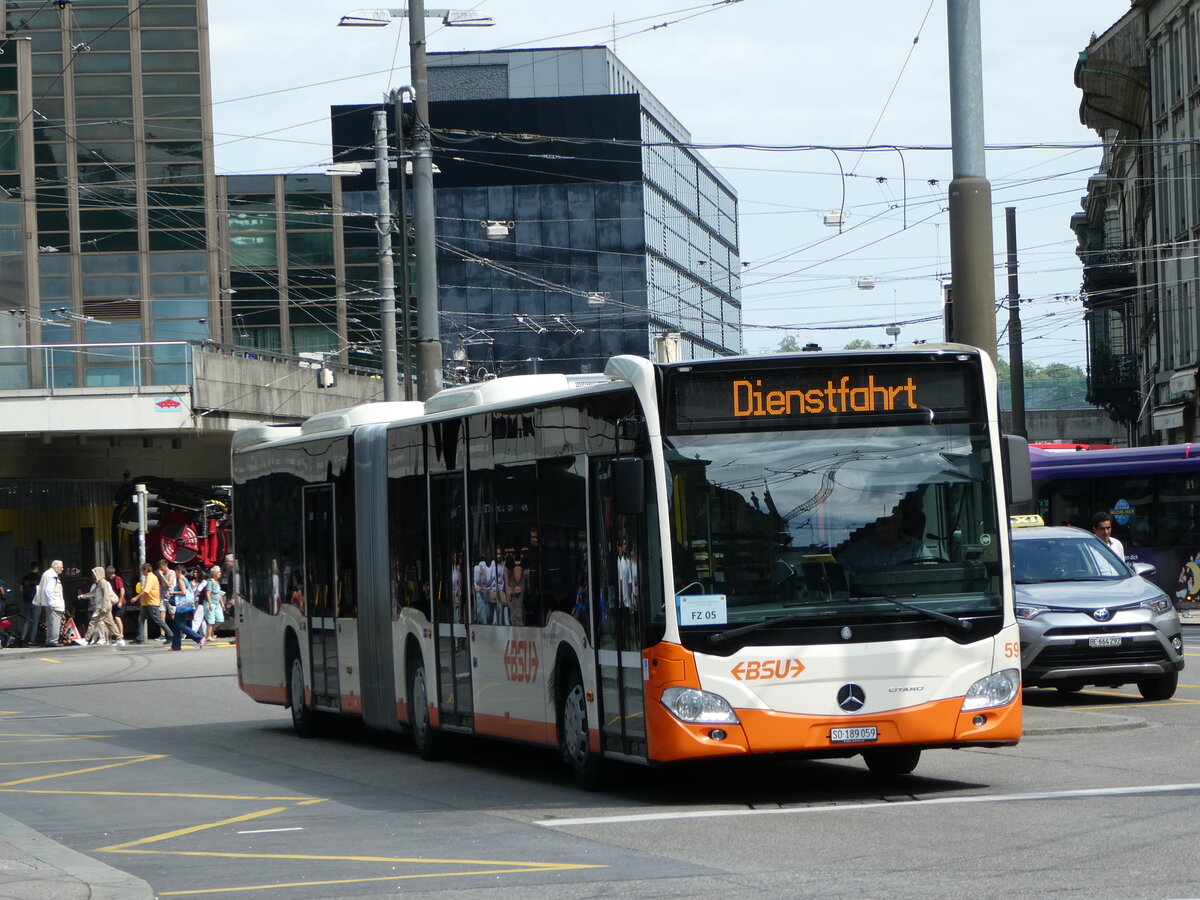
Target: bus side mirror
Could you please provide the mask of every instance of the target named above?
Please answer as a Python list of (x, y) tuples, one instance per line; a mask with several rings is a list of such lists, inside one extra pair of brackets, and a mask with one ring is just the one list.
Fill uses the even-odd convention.
[(1030, 503), (1033, 499), (1033, 491), (1030, 454), (1027, 439), (1017, 435), (1001, 435), (1002, 464), (1007, 502), (1010, 506), (1023, 503)]
[(621, 515), (637, 515), (644, 512), (644, 483), (642, 458), (627, 457), (611, 460), (611, 466), (613, 499), (616, 512)]

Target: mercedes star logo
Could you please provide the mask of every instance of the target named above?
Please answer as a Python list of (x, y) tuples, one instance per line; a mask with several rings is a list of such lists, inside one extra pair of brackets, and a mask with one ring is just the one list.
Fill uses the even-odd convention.
[(865, 693), (862, 687), (852, 682), (841, 687), (837, 696), (837, 700), (839, 707), (848, 712), (858, 712), (865, 704)]

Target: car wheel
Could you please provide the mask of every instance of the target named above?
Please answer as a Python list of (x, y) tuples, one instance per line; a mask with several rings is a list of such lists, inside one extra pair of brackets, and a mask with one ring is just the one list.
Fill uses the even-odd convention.
[(1079, 693), (1082, 689), (1084, 685), (1073, 683), (1055, 685), (1055, 688), (1058, 692), (1066, 694), (1072, 694)]
[(578, 669), (573, 664), (566, 672), (565, 689), (562, 695), (558, 723), (560, 747), (563, 758), (570, 767), (578, 784), (585, 790), (596, 790), (604, 783), (603, 758), (591, 750), (588, 724), (586, 695)]
[(298, 655), (294, 654), (290, 657), (289, 670), (289, 679), (288, 702), (294, 729), (301, 738), (311, 738), (319, 734), (319, 714), (305, 703), (305, 697), (303, 665)]
[(1157, 676), (1140, 679), (1137, 683), (1138, 688), (1144, 699), (1151, 701), (1159, 701), (1171, 699), (1176, 692), (1178, 681), (1178, 674), (1173, 672)]
[(409, 710), (409, 724), (412, 732), (414, 745), (419, 756), (426, 760), (434, 760), (442, 758), (445, 754), (445, 734), (438, 729), (433, 727), (430, 722), (428, 688), (423, 661), (419, 660), (411, 665), (408, 688)]
[(896, 776), (910, 774), (918, 764), (921, 754), (921, 749), (898, 747), (896, 748), (882, 748), (864, 751), (862, 755), (867, 766), (871, 773), (878, 776)]

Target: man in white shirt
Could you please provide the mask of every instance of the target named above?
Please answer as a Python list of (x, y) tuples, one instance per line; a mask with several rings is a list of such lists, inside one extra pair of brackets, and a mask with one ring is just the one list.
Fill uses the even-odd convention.
[(1117, 555), (1124, 562), (1125, 554), (1122, 543), (1112, 535), (1113, 522), (1110, 514), (1105, 512), (1097, 512), (1092, 519), (1092, 528), (1097, 537)]
[(61, 580), (61, 574), (65, 564), (60, 560), (54, 560), (49, 568), (42, 573), (34, 600), (35, 605), (42, 607), (47, 617), (46, 646), (60, 646), (59, 638), (61, 622), (61, 617), (65, 610), (65, 605)]

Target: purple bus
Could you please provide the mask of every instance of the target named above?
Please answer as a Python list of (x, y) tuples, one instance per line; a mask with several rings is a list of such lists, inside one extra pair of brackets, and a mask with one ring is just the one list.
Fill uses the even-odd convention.
[(1148, 447), (1069, 451), (1029, 448), (1037, 507), (1047, 524), (1072, 524), (1090, 530), (1092, 514), (1101, 510), (1113, 516), (1113, 533), (1124, 545), (1127, 562), (1141, 561), (1156, 566), (1155, 583), (1182, 605), (1200, 602), (1200, 443)]

